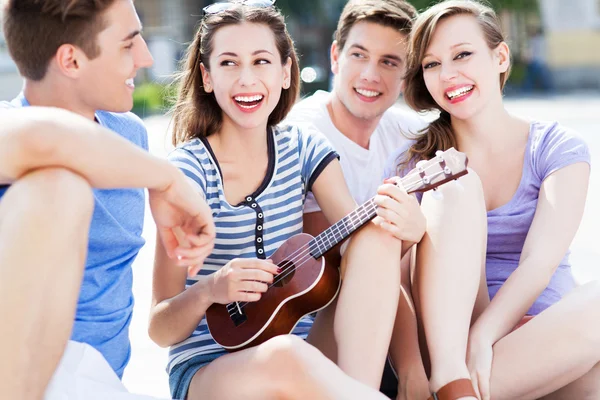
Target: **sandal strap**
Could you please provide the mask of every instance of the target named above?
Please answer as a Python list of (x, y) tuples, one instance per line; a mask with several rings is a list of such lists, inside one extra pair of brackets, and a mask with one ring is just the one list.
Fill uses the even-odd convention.
[(473, 388), (472, 383), (470, 379), (459, 379), (454, 381), (450, 382), (441, 388), (436, 392), (432, 393), (432, 395), (428, 400), (455, 400), (464, 397), (473, 397), (478, 398)]

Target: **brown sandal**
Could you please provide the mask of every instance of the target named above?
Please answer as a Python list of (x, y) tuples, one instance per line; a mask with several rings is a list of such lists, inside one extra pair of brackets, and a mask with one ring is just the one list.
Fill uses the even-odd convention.
[(455, 400), (464, 397), (473, 397), (478, 398), (473, 388), (472, 383), (470, 379), (458, 379), (447, 384), (438, 390), (437, 392), (433, 393), (429, 400)]

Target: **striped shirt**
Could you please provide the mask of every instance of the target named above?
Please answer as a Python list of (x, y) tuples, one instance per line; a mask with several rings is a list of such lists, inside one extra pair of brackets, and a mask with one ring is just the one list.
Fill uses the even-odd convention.
[[(307, 193), (318, 176), (333, 159), (338, 157), (325, 137), (316, 130), (294, 126), (281, 126), (268, 130), (267, 137), (269, 161), (266, 176), (258, 189), (249, 195), (240, 204), (230, 205), (225, 197), (220, 166), (206, 138), (191, 140), (169, 154), (169, 160), (182, 170), (194, 187), (203, 195), (211, 209), (216, 227), (216, 236), (214, 250), (207, 258), (199, 275), (210, 275), (235, 258), (252, 258), (267, 259), (288, 238), (302, 232), (303, 205)], [(213, 341), (204, 318), (189, 338), (171, 347), (169, 355), (168, 372), (177, 365), (193, 357), (223, 352), (223, 348)], [(312, 324), (311, 317), (304, 317), (296, 326), (292, 333), (305, 338)], [(195, 277), (187, 279), (186, 288), (194, 284), (199, 279)]]

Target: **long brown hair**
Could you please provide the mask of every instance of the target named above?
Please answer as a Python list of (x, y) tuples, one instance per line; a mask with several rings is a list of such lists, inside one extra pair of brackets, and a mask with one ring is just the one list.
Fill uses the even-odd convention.
[(195, 138), (208, 136), (220, 130), (222, 123), (222, 111), (217, 102), (214, 93), (209, 93), (205, 91), (200, 65), (203, 64), (207, 71), (210, 71), (209, 59), (213, 49), (213, 41), (216, 33), (220, 28), (231, 25), (237, 25), (244, 22), (268, 25), (274, 35), (276, 44), (283, 66), (288, 59), (292, 59), (290, 88), (282, 90), (281, 97), (277, 105), (270, 115), (268, 121), (269, 126), (275, 125), (283, 120), (294, 104), (298, 95), (300, 83), (298, 62), (293, 42), (287, 30), (283, 16), (275, 7), (257, 8), (244, 5), (240, 3), (232, 8), (215, 14), (206, 15), (202, 20), (193, 41), (189, 46), (182, 65), (182, 71), (177, 79), (178, 91), (178, 97), (173, 109), (173, 130), (172, 143), (176, 145)]
[[(473, 0), (446, 0), (426, 10), (418, 17), (413, 26), (409, 41), (407, 68), (405, 79), (404, 99), (411, 108), (419, 112), (434, 110), (441, 112), (439, 118), (422, 131), (415, 143), (398, 161), (398, 174), (419, 160), (432, 158), (437, 150), (445, 150), (457, 146), (456, 139), (452, 128), (450, 114), (442, 109), (435, 101), (427, 89), (423, 76), (422, 61), (430, 44), (436, 28), (442, 20), (458, 15), (470, 15), (477, 19), (489, 48), (495, 49), (506, 40), (499, 20), (493, 9)], [(500, 74), (500, 87), (502, 91), (510, 73), (510, 67), (506, 72)]]

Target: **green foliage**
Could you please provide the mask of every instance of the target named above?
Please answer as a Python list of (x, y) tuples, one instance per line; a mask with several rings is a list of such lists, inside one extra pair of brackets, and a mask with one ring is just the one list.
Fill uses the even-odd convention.
[(136, 87), (133, 96), (133, 112), (141, 117), (145, 117), (151, 115), (165, 112), (172, 106), (174, 97), (174, 88), (171, 86), (167, 86), (156, 83), (144, 83)]

